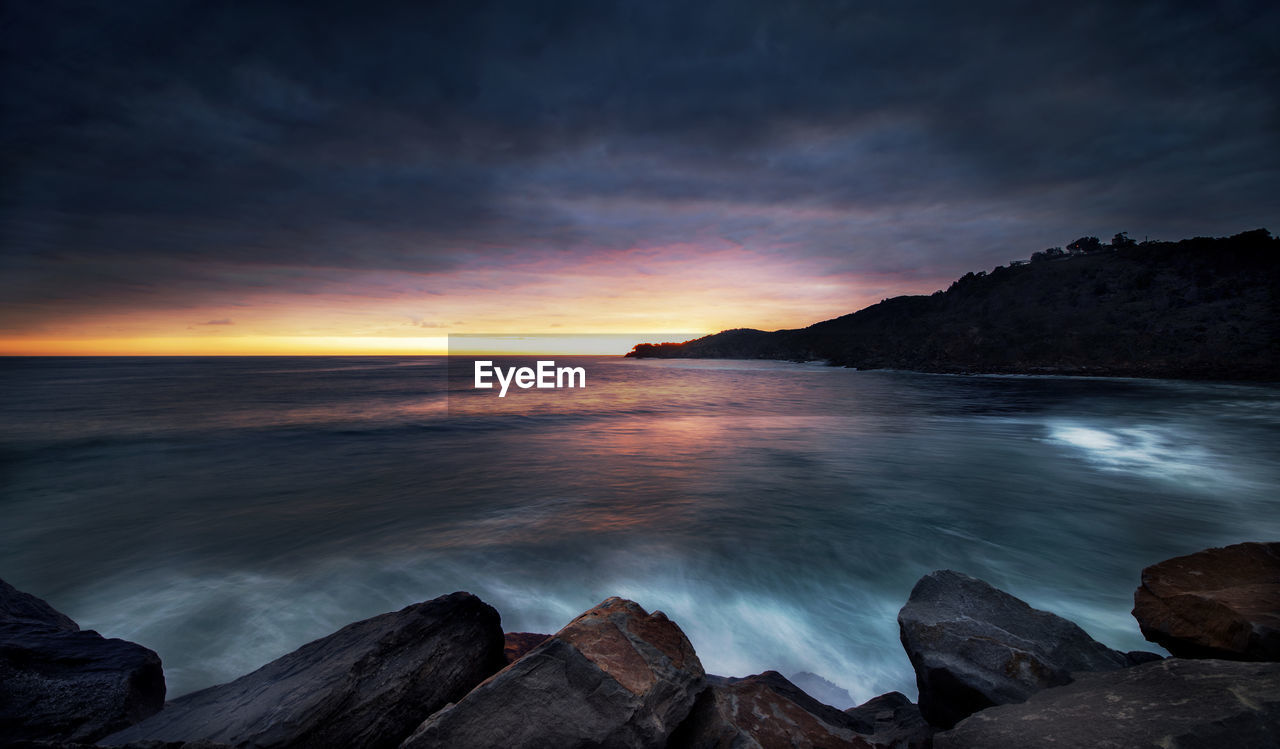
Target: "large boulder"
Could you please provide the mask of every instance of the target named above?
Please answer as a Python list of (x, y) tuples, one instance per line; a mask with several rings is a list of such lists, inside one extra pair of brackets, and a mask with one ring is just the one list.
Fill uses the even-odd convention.
[(937, 727), (948, 728), (969, 715), (990, 706), (1021, 702), (1040, 689), (1070, 683), (1072, 672), (1117, 669), (1134, 664), (1128, 656), (1096, 642), (1074, 623), (1051, 613), (1034, 609), (1019, 599), (971, 576), (943, 569), (925, 576), (917, 583), (898, 617), (901, 639), (915, 671), (920, 695), (919, 708), (926, 719)]
[(42, 600), (0, 581), (0, 736), (10, 741), (33, 740), (91, 742), (135, 723), (159, 711), (164, 703), (165, 686), (160, 657), (147, 648), (119, 639), (108, 639), (91, 630), (81, 631), (76, 623)]
[(708, 677), (709, 687), (699, 698), (691, 714), (672, 736), (667, 745), (668, 749), (771, 749), (778, 746), (799, 749), (831, 748), (866, 749), (873, 747), (914, 748), (926, 746), (931, 731), (917, 713), (916, 719), (922, 729), (914, 742), (878, 707), (859, 713), (844, 712), (818, 701), (777, 672), (770, 671), (743, 678)]
[(1142, 570), (1142, 583), (1135, 593), (1133, 614), (1146, 638), (1161, 645), (1178, 657), (1280, 661), (1280, 543), (1242, 543), (1222, 548), (1214, 548), (1164, 561)]
[(706, 682), (702, 665), (682, 630), (659, 611), (650, 615), (634, 602), (612, 597), (572, 621), (565, 628), (466, 695), (462, 700), (429, 718), (403, 745), (404, 749), (489, 747), (567, 749), (582, 747), (601, 749), (663, 746), (670, 733), (686, 717)]
[(1038, 692), (1022, 704), (997, 707), (974, 714), (949, 731), (934, 736), (935, 749), (1022, 749), (1029, 746), (1218, 749), (1222, 747), (1274, 747), (1280, 744), (1280, 664), (1171, 658), (1122, 670), (1078, 675), (1074, 683)]
[(156, 716), (101, 742), (112, 745), (149, 740), (174, 741), (212, 741), (242, 747), (359, 747), (371, 749), (397, 746), (426, 717), (464, 694), (504, 665), (503, 634), (498, 613), (473, 595), (459, 592), (351, 624), (331, 635), (311, 642), (239, 679), (178, 698)]

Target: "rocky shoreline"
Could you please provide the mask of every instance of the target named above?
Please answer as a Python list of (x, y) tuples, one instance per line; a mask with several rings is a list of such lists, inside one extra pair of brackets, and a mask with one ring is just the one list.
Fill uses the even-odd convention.
[(1245, 543), (1168, 560), (1143, 570), (1133, 610), (1145, 636), (1174, 653), (1119, 652), (1095, 641), (1073, 623), (957, 571), (939, 570), (920, 579), (898, 616), (903, 647), (917, 674), (919, 705), (895, 691), (844, 711), (824, 704), (775, 671), (739, 678), (708, 675), (678, 624), (631, 601), (611, 597), (553, 634), (503, 633), (499, 613), (470, 593), (455, 593), (351, 624), (233, 681), (167, 701), (159, 657), (145, 647), (85, 631), (45, 602), (0, 581), (0, 744), (18, 747), (108, 747), (210, 749), (217, 747), (546, 747), (691, 748), (850, 747), (896, 749), (1052, 746), (1280, 747), (1280, 543)]

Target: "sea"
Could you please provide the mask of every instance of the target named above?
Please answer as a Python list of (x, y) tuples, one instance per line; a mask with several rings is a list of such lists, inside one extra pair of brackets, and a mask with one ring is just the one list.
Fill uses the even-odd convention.
[(0, 578), (47, 600), (88, 629), (144, 644), (162, 656), (170, 697), (229, 680), (353, 621), (463, 589), (496, 607), (507, 631), (555, 632), (578, 614), (615, 594), (668, 614), (686, 632), (708, 672), (739, 677), (772, 669), (797, 678), (829, 682), (826, 701), (855, 703), (894, 689), (915, 697), (913, 672), (899, 641), (896, 616), (918, 578), (934, 569), (959, 569), (1073, 621), (1114, 649), (1160, 649), (1144, 641), (1130, 612), (1143, 567), (1170, 557), (1243, 540), (1280, 540), (1280, 385), (1029, 376), (953, 376), (766, 361), (652, 360), (583, 356), (560, 358), (586, 372), (584, 388), (476, 390), (468, 372), (443, 357), (0, 358)]

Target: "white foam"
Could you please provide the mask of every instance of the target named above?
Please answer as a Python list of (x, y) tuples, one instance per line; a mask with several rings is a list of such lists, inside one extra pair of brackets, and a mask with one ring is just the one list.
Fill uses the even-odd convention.
[(1089, 462), (1099, 469), (1137, 473), (1151, 478), (1212, 483), (1234, 480), (1222, 472), (1221, 466), (1229, 462), (1208, 451), (1195, 436), (1165, 427), (1147, 425), (1127, 427), (1104, 427), (1067, 422), (1048, 424), (1048, 442), (1076, 450)]
[[(783, 595), (764, 589), (745, 589), (687, 576), (674, 554), (659, 566), (621, 552), (596, 566), (603, 574), (588, 580), (521, 576), (433, 559), (334, 562), (303, 577), (241, 573), (198, 575), (155, 574), (148, 579), (132, 578), (99, 588), (69, 611), (85, 627), (152, 647), (163, 657), (170, 698), (241, 676), (313, 639), (324, 636), (351, 622), (459, 589), (468, 589), (500, 611), (505, 631), (554, 632), (610, 594), (633, 599), (648, 610), (662, 610), (686, 632), (708, 673), (740, 677), (768, 670), (814, 673), (847, 691), (859, 702), (892, 689), (914, 694), (911, 666), (897, 644), (895, 616), (900, 601), (881, 601), (846, 587), (832, 586), (831, 601), (811, 601), (802, 590)], [(652, 561), (652, 549), (642, 556)]]

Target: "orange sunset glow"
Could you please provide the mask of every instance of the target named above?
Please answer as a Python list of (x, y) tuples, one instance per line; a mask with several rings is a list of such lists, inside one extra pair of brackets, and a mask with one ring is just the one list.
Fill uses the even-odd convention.
[(628, 333), (698, 335), (735, 327), (770, 329), (801, 327), (908, 291), (929, 291), (889, 279), (846, 275), (821, 277), (812, 264), (722, 249), (714, 252), (680, 245), (657, 252), (613, 253), (572, 267), (481, 269), (439, 274), (356, 272), (343, 279), (326, 281), (314, 294), (274, 290), (222, 294), (217, 303), (110, 310), (88, 316), (34, 322), (23, 334), (0, 337), (0, 355), (392, 355), (445, 354), (448, 334)]

